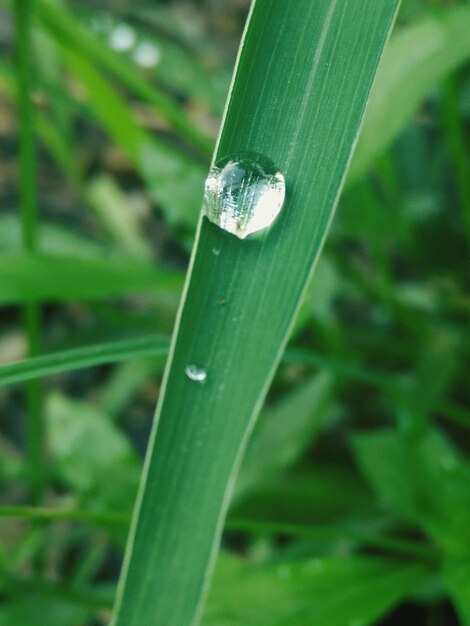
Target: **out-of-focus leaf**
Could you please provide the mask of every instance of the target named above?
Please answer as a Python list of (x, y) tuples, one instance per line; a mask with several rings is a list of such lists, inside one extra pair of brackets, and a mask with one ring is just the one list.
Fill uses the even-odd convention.
[(317, 525), (327, 524), (354, 515), (370, 504), (371, 500), (365, 485), (354, 473), (338, 467), (317, 465), (313, 468), (293, 470), (279, 477), (273, 476), (270, 482), (266, 481), (234, 504), (230, 514), (235, 518), (256, 520), (260, 522), (272, 522), (292, 524), (310, 524)]
[(324, 254), (318, 261), (316, 271), (307, 288), (305, 296), (297, 317), (293, 333), (295, 335), (306, 323), (309, 319), (313, 318), (332, 323), (332, 306), (333, 300), (338, 291), (340, 283), (340, 277), (333, 263)]
[(206, 611), (202, 622), (203, 626), (290, 626), (294, 625), (311, 626), (367, 626), (383, 615), (425, 581), (429, 574), (424, 567), (375, 558), (316, 559), (271, 567), (251, 567), (237, 559), (222, 556), (219, 560)]
[(462, 626), (470, 626), (470, 560), (449, 559), (444, 563), (443, 574), (443, 580), (446, 585), (455, 607), (459, 615)]
[(131, 509), (135, 496), (141, 469), (140, 460), (127, 439), (108, 418), (90, 404), (70, 400), (55, 392), (48, 399), (46, 408), (48, 441), (56, 470), (62, 478), (78, 495), (84, 506), (97, 510), (126, 511)]
[(120, 250), (124, 254), (147, 260), (151, 258), (150, 247), (141, 232), (135, 216), (129, 209), (129, 200), (112, 177), (104, 173), (93, 178), (87, 185), (87, 199), (94, 208), (96, 213), (106, 229), (110, 234)]
[(167, 352), (160, 351), (147, 358), (125, 362), (114, 369), (104, 388), (100, 398), (97, 400), (99, 405), (107, 415), (113, 418), (122, 413), (126, 407), (130, 405), (137, 391), (143, 386), (145, 382), (153, 378), (153, 381), (162, 374), (166, 360)]
[(152, 135), (139, 126), (127, 104), (116, 90), (91, 64), (71, 50), (64, 48), (63, 56), (71, 70), (80, 81), (85, 90), (85, 101), (95, 116), (107, 131), (113, 140), (124, 152), (148, 185), (148, 190), (165, 211), (168, 219), (173, 224), (195, 226), (202, 200), (203, 184), (206, 174), (206, 168), (160, 139), (156, 135)]
[(48, 30), (55, 36), (57, 41), (76, 51), (80, 57), (100, 66), (112, 74), (137, 96), (150, 103), (163, 118), (183, 137), (204, 153), (209, 154), (212, 147), (212, 142), (201, 134), (195, 126), (186, 116), (179, 106), (156, 87), (150, 85), (140, 77), (138, 69), (128, 65), (125, 59), (115, 53), (81, 27), (75, 16), (71, 14), (59, 3), (48, 0), (40, 0), (37, 4), (39, 17)]
[(331, 416), (332, 379), (329, 374), (321, 374), (290, 394), (277, 405), (262, 416), (248, 447), (237, 482), (235, 499), (239, 498), (260, 484), (275, 479), (279, 472), (296, 461), (307, 446), (311, 445), (315, 435), (326, 423)]
[(442, 400), (453, 381), (456, 369), (461, 337), (454, 330), (442, 328), (444, 329), (433, 329), (426, 335), (422, 353), (419, 357), (417, 367), (413, 379), (412, 393), (409, 399), (410, 403), (410, 411), (415, 415), (424, 415), (435, 410)]
[(172, 10), (171, 6), (154, 5), (137, 9), (137, 23), (148, 31), (152, 29), (151, 40), (157, 48), (160, 56), (159, 61), (154, 70), (156, 76), (172, 89), (198, 105), (205, 106), (218, 115), (222, 114), (230, 84), (231, 72), (230, 63), (232, 59), (225, 58), (223, 49), (205, 36), (204, 23), (192, 23), (191, 31), (187, 27), (189, 16)]
[(434, 17), (427, 17), (418, 23), (404, 28), (393, 36), (383, 56), (366, 111), (363, 128), (349, 173), (349, 180), (356, 178), (364, 173), (376, 157), (386, 149), (404, 127), (432, 87), (441, 79), (470, 57), (470, 7), (460, 5), (447, 9)]
[(23, 596), (19, 599), (5, 604), (0, 610), (0, 626), (31, 626), (34, 624), (42, 624), (49, 626), (82, 626), (90, 616), (90, 611), (78, 604), (68, 599), (52, 596), (45, 595), (41, 593), (35, 592)]
[(363, 473), (377, 493), (380, 502), (389, 509), (406, 518), (414, 518), (416, 513), (415, 509), (414, 490), (412, 481), (407, 474), (408, 468), (406, 447), (397, 433), (390, 430), (383, 430), (369, 434), (362, 434), (353, 438), (354, 450), (358, 464)]
[[(93, 257), (106, 255), (110, 256), (111, 250), (99, 243), (92, 240), (85, 236), (46, 221), (42, 221), (39, 227), (39, 236), (40, 248), (46, 255), (67, 255), (75, 257)], [(7, 253), (18, 252), (22, 251), (21, 228), (18, 215), (4, 215), (0, 217), (0, 249), (1, 253)]]
[(169, 339), (163, 336), (152, 336), (128, 340), (118, 341), (84, 347), (33, 357), (8, 365), (0, 366), (0, 386), (41, 377), (46, 375), (109, 363), (117, 362), (149, 355), (158, 356), (166, 356), (169, 346)]
[(175, 293), (181, 288), (182, 280), (179, 275), (174, 272), (159, 269), (149, 264), (132, 259), (118, 258), (91, 258), (53, 255), (2, 254), (0, 258), (0, 304), (14, 304), (37, 301), (59, 301), (75, 299), (94, 299), (110, 297), (139, 292), (153, 293), (166, 292)]
[(400, 516), (411, 521), (420, 526), (437, 542), (448, 551), (460, 555), (470, 553), (470, 466), (461, 459), (449, 441), (438, 430), (430, 430), (424, 433), (402, 434), (389, 430), (383, 430), (374, 433), (358, 435), (354, 439), (354, 449), (359, 466), (385, 506)]

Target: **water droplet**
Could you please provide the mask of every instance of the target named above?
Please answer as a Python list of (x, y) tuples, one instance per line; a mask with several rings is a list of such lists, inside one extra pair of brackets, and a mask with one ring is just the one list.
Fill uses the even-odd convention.
[(141, 42), (136, 48), (133, 55), (134, 60), (136, 64), (142, 67), (147, 68), (151, 68), (155, 66), (159, 63), (160, 59), (160, 52), (158, 48), (151, 43), (147, 42)]
[(214, 248), (213, 247), (213, 251), (212, 249), (214, 255), (217, 256), (219, 256), (220, 252), (220, 249)]
[(109, 43), (112, 48), (117, 51), (126, 51), (131, 49), (135, 45), (136, 35), (134, 29), (126, 24), (122, 23), (119, 24), (112, 30)]
[(191, 364), (185, 367), (185, 372), (188, 378), (193, 381), (201, 383), (201, 384), (205, 382), (207, 378), (207, 372), (202, 368), (193, 364)]
[(212, 167), (206, 181), (203, 210), (209, 220), (223, 229), (242, 239), (253, 233), (263, 230), (270, 226), (278, 215), (283, 205), (285, 197), (285, 178), (271, 160), (257, 153), (243, 152), (232, 156), (223, 158)]

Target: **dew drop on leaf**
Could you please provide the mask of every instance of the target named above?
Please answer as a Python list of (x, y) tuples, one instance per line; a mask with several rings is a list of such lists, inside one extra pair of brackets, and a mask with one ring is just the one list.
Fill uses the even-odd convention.
[(206, 180), (203, 208), (204, 213), (211, 222), (242, 239), (253, 233), (266, 229), (271, 225), (281, 211), (285, 198), (285, 180), (283, 175), (270, 159), (257, 153), (249, 152), (242, 152), (232, 156), (226, 157), (220, 160), (212, 167)]
[(202, 368), (193, 364), (189, 364), (191, 365), (186, 366), (185, 371), (187, 377), (191, 380), (202, 384), (206, 381), (207, 377), (207, 371)]

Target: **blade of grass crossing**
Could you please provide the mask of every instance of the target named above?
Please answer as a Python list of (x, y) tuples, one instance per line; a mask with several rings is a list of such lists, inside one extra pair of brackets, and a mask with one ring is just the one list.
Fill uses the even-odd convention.
[[(136, 626), (143, 623), (188, 626), (198, 623), (202, 599), (208, 584), (234, 480), (249, 435), (286, 342), (302, 296), (325, 237), (353, 149), (374, 75), (397, 8), (397, 2), (309, 0), (256, 0), (242, 45), (216, 158), (247, 150), (264, 154), (274, 161), (285, 175), (288, 187), (286, 204), (276, 224), (262, 236), (241, 241), (201, 218), (189, 277), (175, 333), (148, 453), (116, 602), (115, 626)], [(193, 381), (184, 374), (188, 364), (196, 364), (207, 371), (205, 385)]]
[(0, 274), (2, 278), (0, 285), (0, 304), (14, 304), (27, 302), (60, 301), (78, 299), (93, 299), (117, 296), (141, 291), (157, 295), (178, 293), (182, 281), (176, 272), (159, 268), (149, 263), (123, 257), (97, 257), (91, 258), (60, 255), (36, 255), (2, 254), (0, 258)]
[[(28, 253), (35, 253), (38, 248), (38, 205), (36, 181), (36, 156), (34, 111), (31, 95), (33, 81), (31, 27), (33, 16), (34, 3), (30, 0), (16, 0), (14, 6), (15, 11), (19, 125), (20, 141), (20, 200), (23, 248)], [(43, 431), (41, 412), (41, 387), (38, 380), (28, 381), (26, 388), (26, 396), (28, 456), (30, 467), (32, 498), (35, 503), (40, 501), (43, 488), (44, 476), (42, 447)], [(41, 334), (41, 312), (37, 303), (24, 304), (23, 315), (27, 335), (30, 356), (35, 356), (40, 352)]]
[(136, 339), (116, 341), (107, 343), (67, 350), (24, 360), (0, 368), (0, 387), (26, 380), (30, 380), (53, 374), (67, 372), (73, 370), (148, 356), (166, 355), (168, 351), (168, 338), (161, 336), (151, 336)]

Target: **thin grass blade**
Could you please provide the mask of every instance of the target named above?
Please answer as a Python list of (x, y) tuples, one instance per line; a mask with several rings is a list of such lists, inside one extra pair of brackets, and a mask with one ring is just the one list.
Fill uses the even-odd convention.
[(118, 362), (148, 356), (164, 355), (168, 353), (169, 342), (167, 337), (155, 336), (118, 341), (72, 349), (31, 358), (0, 367), (0, 387), (23, 381), (35, 379), (48, 375), (100, 365)]
[[(308, 280), (321, 249), (344, 180), (376, 69), (397, 8), (398, 2), (309, 0), (256, 0), (243, 42), (216, 158), (251, 150), (266, 156), (280, 168), (287, 180), (287, 202), (276, 224), (260, 238), (236, 239), (205, 219), (201, 219), (190, 272), (155, 421), (116, 604), (115, 626), (161, 625), (188, 626), (198, 623), (202, 600), (209, 581), (235, 476), (248, 438), (285, 345)], [(188, 378), (184, 371), (192, 363), (206, 370), (205, 385)]]

